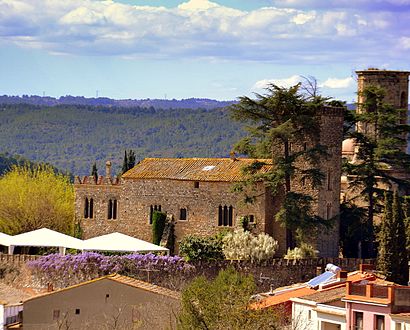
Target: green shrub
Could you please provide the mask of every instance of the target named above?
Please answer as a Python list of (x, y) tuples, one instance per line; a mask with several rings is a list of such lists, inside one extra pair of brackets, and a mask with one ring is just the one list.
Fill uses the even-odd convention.
[(202, 237), (191, 235), (186, 236), (179, 242), (179, 252), (180, 256), (184, 257), (186, 261), (199, 260), (221, 260), (225, 258), (222, 251), (222, 239), (225, 233), (220, 233), (214, 236)]
[(314, 249), (311, 245), (304, 243), (302, 243), (300, 247), (296, 247), (293, 249), (289, 249), (288, 248), (287, 253), (284, 257), (286, 259), (299, 259), (314, 258), (318, 256), (319, 251)]
[(159, 245), (164, 231), (166, 220), (166, 213), (158, 211), (154, 211), (153, 213), (152, 220), (152, 229), (153, 243), (157, 245)]

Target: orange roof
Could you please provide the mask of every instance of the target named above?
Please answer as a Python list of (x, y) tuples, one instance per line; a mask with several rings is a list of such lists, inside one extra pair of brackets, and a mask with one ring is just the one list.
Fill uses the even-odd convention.
[(234, 159), (228, 158), (146, 158), (134, 167), (121, 176), (125, 179), (164, 179), (179, 180), (202, 181), (225, 182), (236, 182), (244, 180), (244, 175), (242, 169), (246, 166), (259, 162), (266, 163), (258, 171), (258, 173), (267, 173), (271, 168), (272, 161), (268, 159), (260, 159), (238, 158)]
[[(266, 308), (272, 306), (278, 305), (284, 303), (288, 301), (292, 298), (298, 298), (313, 294), (321, 291), (330, 290), (341, 287), (346, 285), (346, 282), (334, 282), (334, 284), (329, 286), (324, 289), (318, 289), (316, 290), (307, 286), (299, 287), (293, 290), (287, 290), (282, 293), (279, 292), (282, 290), (276, 290), (277, 294), (269, 297), (257, 303), (253, 304), (254, 308)], [(349, 274), (347, 280), (353, 282), (359, 282), (363, 280), (369, 281), (373, 281), (377, 280), (377, 277), (371, 273), (355, 271)]]
[(181, 294), (175, 291), (146, 282), (142, 281), (126, 276), (115, 274), (105, 276), (87, 281), (58, 290), (38, 295), (25, 300), (28, 301), (36, 299), (41, 297), (58, 293), (93, 283), (99, 281), (106, 279), (110, 280), (136, 288), (167, 296), (171, 298), (179, 300)]

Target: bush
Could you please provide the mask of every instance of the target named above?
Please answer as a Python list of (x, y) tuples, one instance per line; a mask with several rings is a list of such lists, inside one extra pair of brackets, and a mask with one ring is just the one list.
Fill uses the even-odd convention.
[(314, 258), (318, 256), (319, 251), (314, 249), (311, 245), (304, 243), (302, 243), (300, 247), (296, 247), (293, 249), (289, 249), (288, 248), (287, 253), (284, 257), (286, 259), (299, 259)]
[(272, 258), (277, 250), (278, 246), (278, 242), (268, 235), (266, 234), (260, 234), (256, 236), (247, 231), (240, 229), (232, 233), (228, 233), (223, 239), (223, 252), (226, 258), (226, 259), (237, 260), (250, 260), (253, 262), (260, 262)]
[(166, 222), (166, 213), (165, 213), (158, 211), (154, 211), (152, 217), (152, 225), (153, 243), (157, 245), (159, 245), (163, 234)]
[(188, 261), (197, 260), (220, 260), (224, 259), (224, 255), (222, 251), (222, 240), (225, 233), (220, 233), (216, 235), (208, 237), (202, 237), (191, 235), (186, 236), (180, 241), (179, 246), (179, 254), (183, 257)]

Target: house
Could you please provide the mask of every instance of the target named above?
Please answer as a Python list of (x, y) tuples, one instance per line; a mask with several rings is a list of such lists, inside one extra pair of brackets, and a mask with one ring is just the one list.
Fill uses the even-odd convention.
[[(243, 169), (259, 162), (266, 163), (255, 173), (266, 173), (272, 166), (272, 160), (239, 158), (232, 154), (230, 158), (146, 158), (119, 178), (113, 178), (111, 174), (111, 162), (106, 163), (106, 177), (76, 177), (74, 183), (76, 220), (80, 223), (85, 239), (117, 231), (147, 241), (152, 241), (152, 215), (155, 210), (166, 212), (175, 219), (175, 234), (177, 242), (187, 235), (198, 235), (203, 236), (214, 235), (222, 230), (231, 229), (240, 226), (241, 218), (247, 215), (255, 233), (267, 233), (275, 238), (279, 244), (278, 256), (284, 254), (291, 241), (287, 235), (286, 230), (275, 221), (275, 216), (281, 206), (283, 194), (279, 192), (274, 196), (262, 182), (257, 183), (252, 194), (256, 196), (254, 203), (244, 203), (244, 194), (233, 190), (235, 185), (247, 179)], [(316, 137), (326, 147), (330, 155), (320, 162), (320, 170), (326, 175), (322, 187), (316, 187), (301, 178), (293, 180), (292, 190), (314, 196), (313, 213), (330, 220), (338, 215), (340, 202), (341, 151), (342, 140), (343, 108), (324, 107), (317, 110), (321, 128)], [(311, 244), (324, 256), (338, 256), (338, 222), (332, 229), (311, 238)], [(299, 145), (295, 143), (291, 146), (294, 153), (305, 148), (312, 140)], [(298, 164), (302, 169), (305, 164)]]
[(137, 327), (141, 329), (165, 329), (172, 328), (176, 321), (175, 316), (179, 308), (180, 294), (174, 291), (128, 277), (114, 274), (55, 291), (36, 296), (25, 300), (23, 304), (23, 329), (59, 329), (63, 328), (78, 329), (129, 329)]

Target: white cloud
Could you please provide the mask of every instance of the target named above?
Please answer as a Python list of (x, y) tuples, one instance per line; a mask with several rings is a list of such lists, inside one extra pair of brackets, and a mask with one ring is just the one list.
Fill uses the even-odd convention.
[(340, 79), (334, 78), (329, 78), (321, 84), (319, 84), (319, 87), (334, 89), (341, 89), (348, 88), (355, 84), (355, 82), (353, 78), (352, 77), (349, 77)]
[[(285, 62), (302, 61), (306, 63), (313, 63), (331, 61), (353, 61), (354, 53), (359, 53), (361, 59), (376, 58), (387, 49), (401, 57), (408, 55), (397, 50), (397, 39), (399, 39), (402, 51), (410, 49), (407, 39), (410, 34), (410, 28), (407, 23), (410, 19), (410, 13), (404, 12), (389, 13), (385, 11), (371, 12), (352, 10), (348, 8), (335, 9), (306, 10), (299, 6), (302, 2), (298, 0), (282, 1), (289, 7), (268, 7), (245, 11), (229, 7), (207, 0), (189, 0), (172, 9), (159, 6), (133, 6), (112, 1), (84, 0), (59, 1), (53, 0), (0, 0), (0, 40), (17, 44), (21, 46), (41, 48), (53, 53), (88, 55), (112, 55), (133, 58), (173, 57), (212, 58)], [(310, 4), (318, 6), (324, 1), (310, 0)], [(406, 0), (395, 0), (400, 6)], [(391, 35), (397, 36), (396, 41)]]
[(400, 37), (399, 43), (399, 47), (406, 50), (409, 49), (410, 49), (410, 37), (402, 37), (401, 39)]
[(279, 79), (263, 79), (256, 82), (253, 87), (255, 89), (263, 89), (267, 88), (270, 84), (273, 84), (279, 86), (279, 87), (288, 88), (297, 84), (303, 80), (303, 78), (299, 75), (292, 75), (291, 77)]

